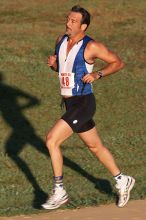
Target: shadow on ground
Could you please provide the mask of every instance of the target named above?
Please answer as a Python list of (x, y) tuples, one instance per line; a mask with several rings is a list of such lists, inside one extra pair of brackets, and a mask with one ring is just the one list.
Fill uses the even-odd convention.
[[(29, 144), (41, 153), (45, 155), (49, 158), (48, 151), (43, 140), (37, 135), (33, 126), (29, 120), (24, 116), (23, 110), (29, 108), (36, 107), (40, 104), (40, 100), (33, 96), (19, 89), (6, 84), (4, 80), (4, 74), (0, 71), (0, 111), (3, 118), (8, 125), (12, 128), (12, 132), (9, 137), (6, 141), (5, 146), (5, 152), (13, 161), (23, 173), (26, 177), (32, 186), (34, 190), (34, 194), (33, 207), (39, 209), (41, 208), (41, 204), (44, 203), (48, 196), (39, 185), (36, 180), (36, 179), (28, 165), (26, 161), (19, 156), (20, 152), (25, 149), (23, 148), (27, 145), (25, 144)], [(104, 179), (98, 179), (88, 173), (87, 171), (83, 169), (77, 164), (68, 158), (64, 156), (64, 164), (81, 175), (86, 178), (90, 181), (95, 184), (95, 186), (100, 192), (105, 193), (109, 196), (115, 197), (115, 194), (113, 193), (112, 188), (109, 181)], [(22, 98), (25, 99), (25, 104), (18, 104), (18, 98)]]

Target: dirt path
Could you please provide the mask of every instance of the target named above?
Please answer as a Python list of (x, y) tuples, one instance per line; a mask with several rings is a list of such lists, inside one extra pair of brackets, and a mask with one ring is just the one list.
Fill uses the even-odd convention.
[(6, 217), (0, 217), (0, 220), (146, 220), (146, 200), (138, 200), (136, 201), (130, 201), (126, 207), (122, 208), (118, 208), (114, 205), (116, 204), (105, 205), (98, 207), (92, 207), (84, 208), (73, 210), (59, 210), (46, 213), (37, 215), (26, 216)]

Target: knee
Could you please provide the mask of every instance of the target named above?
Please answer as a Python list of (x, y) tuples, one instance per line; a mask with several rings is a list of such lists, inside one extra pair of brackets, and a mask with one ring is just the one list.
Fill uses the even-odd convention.
[(101, 152), (104, 151), (105, 147), (101, 144), (97, 143), (92, 144), (94, 143), (89, 143), (88, 146), (89, 150), (93, 153), (97, 155)]
[(52, 147), (55, 146), (55, 142), (52, 136), (48, 135), (46, 138), (46, 148), (47, 146), (48, 150), (51, 150)]
[(48, 135), (46, 139), (46, 147), (47, 147), (49, 151), (51, 151), (57, 147), (59, 146), (59, 145), (55, 139), (52, 137), (54, 136)]

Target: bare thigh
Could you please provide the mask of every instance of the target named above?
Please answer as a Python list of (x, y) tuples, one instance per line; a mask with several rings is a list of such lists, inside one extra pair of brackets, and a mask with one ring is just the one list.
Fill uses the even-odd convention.
[(64, 141), (69, 137), (71, 136), (73, 132), (71, 128), (64, 120), (60, 119), (56, 122), (56, 123), (51, 129), (47, 135), (47, 140), (50, 140), (51, 139), (54, 143), (59, 144), (60, 144)]
[(78, 133), (79, 136), (88, 147), (91, 148), (95, 147), (98, 148), (103, 147), (102, 141), (101, 140), (99, 136), (95, 127), (93, 128), (88, 131), (80, 133)]

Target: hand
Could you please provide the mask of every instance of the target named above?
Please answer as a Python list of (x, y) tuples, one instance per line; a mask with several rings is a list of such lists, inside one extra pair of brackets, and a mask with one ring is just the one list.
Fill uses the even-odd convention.
[(100, 78), (100, 76), (96, 73), (98, 72), (95, 72), (87, 74), (82, 78), (82, 80), (85, 84), (86, 83), (91, 83)]
[(49, 67), (55, 67), (56, 66), (56, 62), (57, 56), (56, 55), (52, 55), (48, 57), (47, 63)]

